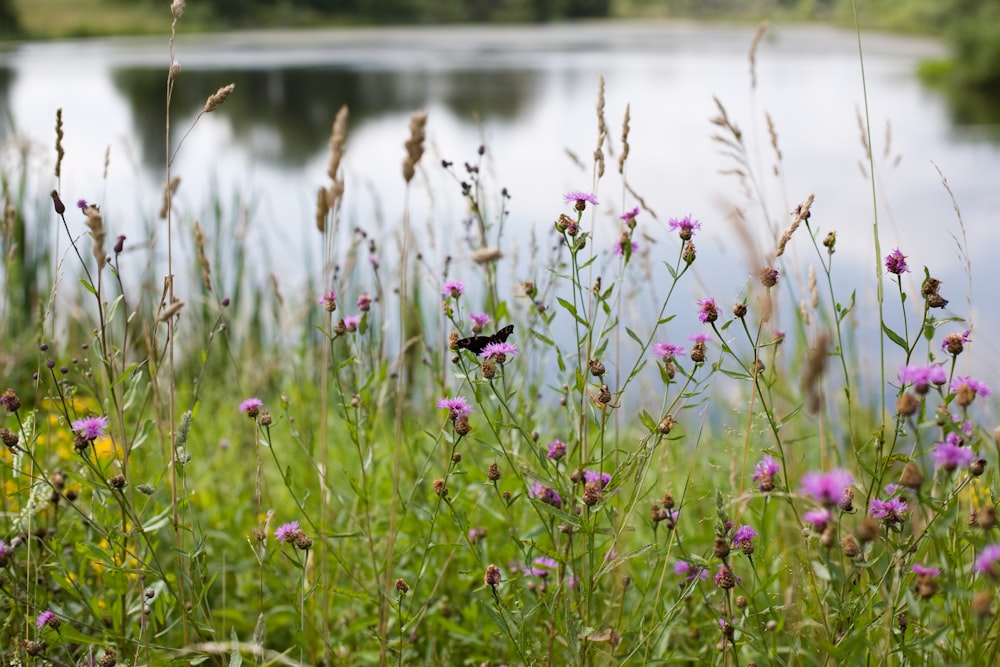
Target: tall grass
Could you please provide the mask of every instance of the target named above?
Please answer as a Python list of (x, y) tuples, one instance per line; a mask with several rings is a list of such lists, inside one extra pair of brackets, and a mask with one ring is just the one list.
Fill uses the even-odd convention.
[[(342, 229), (343, 161), (350, 158), (348, 109), (331, 121), (329, 180), (317, 193), (316, 235), (324, 250), (315, 292), (272, 314), (260, 298), (282, 299), (276, 283), (223, 296), (218, 278), (245, 264), (241, 245), (219, 255), (226, 230), (180, 216), (173, 207), (175, 136), (197, 136), (197, 121), (180, 132), (170, 126), (169, 90), (182, 71), (167, 71), (166, 265), (156, 291), (127, 282), (127, 262), (142, 263), (95, 202), (62, 203), (57, 172), (51, 199), (64, 250), (54, 268), (46, 253), (27, 258), (21, 245), (34, 196), (5, 173), (4, 282), (8, 341), (0, 478), (5, 490), (0, 527), (0, 589), (8, 621), (0, 627), (0, 661), (63, 664), (491, 664), (993, 664), (998, 650), (993, 591), (1000, 573), (1000, 545), (995, 543), (995, 436), (982, 421), (987, 379), (956, 375), (956, 362), (975, 335), (948, 316), (933, 267), (910, 270), (903, 250), (874, 254), (883, 310), (873, 314), (835, 288), (837, 237), (811, 194), (785, 215), (764, 199), (751, 143), (719, 99), (714, 135), (750, 197), (734, 209), (734, 224), (754, 218), (772, 231), (767, 246), (752, 256), (759, 268), (737, 295), (704, 295), (695, 305), (683, 297), (698, 257), (716, 250), (700, 241), (702, 222), (691, 216), (659, 220), (628, 179), (629, 109), (614, 151), (600, 81), (591, 180), (577, 192), (552, 194), (549, 255), (534, 245), (533, 271), (510, 290), (497, 278), (511, 263), (505, 192), (482, 175), (487, 146), (463, 166), (426, 164), (423, 154), (426, 114), (414, 113), (395, 173), (407, 209), (393, 237)], [(436, 167), (450, 171), (472, 220), (471, 262), (431, 261), (409, 195)], [(859, 363), (852, 322), (878, 318), (884, 347), (877, 375)], [(268, 341), (266, 320), (301, 311), (296, 340)], [(669, 281), (651, 283), (645, 242), (657, 239)], [(634, 205), (610, 217), (598, 202), (610, 190)], [(205, 114), (239, 91), (224, 86), (206, 98)], [(81, 299), (71, 312), (39, 306), (51, 288), (53, 304)], [(620, 236), (607, 248), (594, 231), (614, 223)], [(187, 268), (173, 253), (182, 238), (195, 249)], [(777, 129), (768, 121), (768, 145), (780, 165)], [(179, 273), (191, 270), (190, 294), (178, 294)], [(904, 326), (896, 331), (886, 311), (899, 308)], [(184, 7), (172, 3), (175, 29)], [(804, 285), (789, 277), (807, 267)]]

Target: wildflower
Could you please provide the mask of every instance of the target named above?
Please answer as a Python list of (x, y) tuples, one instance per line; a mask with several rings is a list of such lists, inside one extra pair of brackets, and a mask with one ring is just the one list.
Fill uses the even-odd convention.
[(548, 504), (558, 509), (562, 509), (563, 501), (559, 493), (554, 489), (545, 486), (537, 481), (531, 489), (531, 495), (546, 504)]
[(749, 555), (753, 553), (754, 547), (752, 540), (758, 536), (757, 532), (752, 526), (742, 525), (735, 532), (732, 538), (732, 543), (734, 547), (739, 547), (744, 554)]
[(738, 580), (734, 575), (730, 568), (726, 565), (722, 564), (713, 579), (716, 586), (723, 589), (730, 589), (734, 588)]
[(7, 388), (0, 396), (0, 403), (10, 414), (18, 411), (22, 404), (19, 398), (13, 390), (14, 389)]
[(63, 215), (65, 212), (65, 206), (60, 197), (57, 190), (52, 190), (50, 194), (53, 201), (54, 209), (57, 215)]
[(360, 294), (357, 300), (357, 306), (359, 310), (363, 312), (367, 312), (370, 310), (373, 299), (370, 295), (366, 294)]
[(1000, 544), (992, 544), (984, 547), (975, 561), (974, 567), (974, 571), (981, 574), (985, 574), (995, 579), (1000, 575), (1000, 567), (998, 567), (998, 561), (1000, 561)]
[(940, 575), (941, 571), (936, 568), (928, 567), (914, 563), (912, 570), (917, 576), (917, 582), (916, 589), (917, 593), (921, 598), (926, 599), (932, 597), (940, 587), (934, 579)]
[(679, 576), (684, 576), (687, 582), (698, 580), (705, 580), (709, 578), (709, 573), (707, 569), (701, 566), (693, 565), (685, 561), (678, 561), (674, 566), (674, 573)]
[(491, 319), (489, 315), (482, 313), (473, 312), (468, 315), (473, 324), (473, 333), (479, 333), (485, 325), (489, 323)]
[(872, 498), (869, 514), (876, 518), (881, 519), (890, 526), (903, 522), (908, 508), (907, 503), (900, 498), (895, 498), (885, 501), (876, 498)]
[(757, 485), (759, 490), (763, 492), (769, 492), (775, 488), (774, 478), (780, 470), (780, 465), (771, 455), (767, 454), (755, 466), (753, 476), (753, 480)]
[(940, 569), (925, 566), (916, 562), (912, 567), (912, 571), (919, 576), (926, 576), (935, 577), (940, 576), (941, 572)]
[(583, 473), (583, 478), (586, 483), (600, 484), (600, 488), (604, 488), (611, 480), (611, 473), (586, 470)]
[(803, 514), (803, 519), (812, 525), (815, 532), (822, 533), (832, 519), (832, 514), (826, 509), (816, 509), (808, 511)]
[(522, 571), (527, 576), (532, 576), (544, 579), (550, 574), (558, 569), (558, 563), (554, 559), (546, 557), (539, 557), (534, 559), (531, 567), (523, 568)]
[(905, 257), (897, 247), (885, 258), (885, 264), (887, 272), (894, 274), (898, 276), (905, 272), (910, 272), (905, 260)]
[(606, 368), (604, 364), (598, 359), (591, 359), (588, 361), (588, 365), (591, 375), (599, 378), (606, 374)]
[(953, 333), (946, 336), (941, 345), (942, 350), (954, 356), (961, 354), (964, 349), (964, 344), (971, 342), (970, 333), (969, 329), (960, 334)]
[(279, 526), (275, 531), (274, 536), (277, 541), (283, 543), (289, 543), (294, 542), (300, 530), (298, 521), (292, 521)]
[(109, 424), (109, 420), (107, 416), (89, 416), (72, 422), (72, 430), (78, 434), (81, 438), (87, 441), (92, 441), (104, 435)]
[(484, 577), (484, 584), (494, 589), (501, 581), (501, 574), (499, 568), (494, 564), (489, 564), (486, 569)]
[(667, 528), (672, 530), (676, 528), (679, 517), (679, 509), (667, 509), (667, 515), (665, 519), (665, 524)]
[(635, 220), (639, 212), (639, 208), (635, 207), (621, 215), (620, 218), (630, 229), (634, 228), (636, 223)]
[(50, 610), (46, 610), (41, 612), (36, 619), (37, 628), (51, 627), (53, 629), (58, 629), (61, 624), (61, 620)]
[(76, 203), (77, 208), (78, 208), (82, 211), (89, 207), (90, 204), (84, 199), (79, 199)]
[(515, 356), (518, 352), (517, 348), (514, 344), (506, 342), (494, 342), (486, 345), (480, 353), (480, 356), (485, 359), (493, 359), (499, 363), (505, 362), (507, 358)]
[(696, 249), (694, 243), (691, 241), (687, 241), (684, 246), (682, 253), (682, 258), (686, 265), (691, 265), (696, 258)]
[(970, 377), (962, 376), (955, 376), (949, 387), (952, 393), (956, 394), (956, 402), (959, 406), (966, 407), (971, 404), (977, 395), (985, 397), (989, 396), (991, 392), (988, 386), (984, 383)]
[(931, 452), (931, 456), (939, 467), (948, 472), (952, 472), (961, 467), (966, 467), (970, 465), (975, 458), (975, 453), (971, 448), (959, 446), (953, 438), (945, 441), (946, 442), (937, 443), (934, 450)]
[(438, 400), (437, 405), (438, 409), (446, 409), (450, 411), (449, 419), (455, 420), (459, 417), (471, 414), (472, 408), (464, 397), (459, 396), (451, 398), (442, 398)]
[(345, 327), (348, 332), (353, 332), (357, 330), (361, 320), (361, 315), (346, 316), (343, 321)]
[(263, 405), (263, 402), (257, 398), (253, 397), (243, 400), (239, 407), (239, 411), (246, 413), (248, 417), (255, 418), (259, 415), (260, 409)]
[(718, 310), (715, 302), (713, 298), (705, 298), (697, 301), (697, 305), (699, 306), (699, 319), (703, 324), (715, 322), (718, 318)]
[(758, 272), (758, 276), (763, 286), (770, 288), (775, 286), (777, 283), (779, 275), (778, 271), (772, 267), (765, 267)]
[(492, 482), (498, 481), (501, 477), (502, 473), (498, 464), (494, 461), (489, 464), (487, 471), (487, 479)]
[(460, 281), (446, 281), (442, 287), (441, 292), (442, 295), (445, 299), (450, 298), (457, 298), (464, 294), (465, 288), (465, 284)]
[(331, 290), (320, 297), (318, 303), (323, 306), (326, 311), (331, 313), (335, 311), (337, 307), (336, 301), (337, 297), (336, 293)]
[(574, 203), (574, 208), (579, 212), (586, 210), (586, 204), (589, 203), (596, 207), (599, 203), (594, 194), (583, 192), (569, 192), (563, 196), (564, 201), (568, 203)]
[(687, 241), (691, 239), (695, 230), (699, 230), (701, 226), (700, 222), (692, 218), (690, 214), (682, 218), (672, 218), (668, 220), (668, 227), (669, 231), (679, 231), (679, 235), (682, 240)]
[(638, 250), (638, 244), (630, 238), (627, 234), (623, 234), (613, 248), (613, 253), (616, 255), (629, 257), (630, 255)]
[(122, 234), (117, 236), (116, 241), (113, 247), (113, 250), (116, 255), (118, 255), (122, 253), (124, 249), (124, 244), (127, 238), (125, 235)]
[(842, 469), (836, 469), (827, 473), (809, 473), (804, 476), (801, 483), (802, 492), (812, 497), (821, 504), (828, 507), (838, 504), (841, 500), (845, 492), (854, 482), (853, 478), (850, 473)]
[(548, 444), (548, 449), (547, 458), (557, 461), (563, 458), (567, 452), (567, 445), (563, 442), (559, 440), (555, 440)]
[(689, 340), (694, 342), (690, 353), (690, 357), (694, 362), (699, 364), (705, 361), (705, 355), (707, 347), (706, 344), (710, 337), (707, 333), (698, 333), (689, 336)]
[(395, 589), (401, 596), (406, 594), (410, 589), (410, 588), (406, 581), (402, 578), (398, 578), (395, 582)]
[(654, 356), (660, 358), (663, 362), (667, 362), (674, 358), (685, 354), (685, 350), (683, 346), (664, 342), (660, 342), (653, 345), (652, 352)]
[(942, 365), (938, 364), (933, 364), (926, 366), (908, 365), (904, 365), (900, 371), (899, 376), (899, 380), (901, 384), (908, 384), (912, 383), (916, 392), (920, 394), (926, 394), (929, 390), (931, 384), (942, 385), (946, 383), (947, 379), (945, 371)]

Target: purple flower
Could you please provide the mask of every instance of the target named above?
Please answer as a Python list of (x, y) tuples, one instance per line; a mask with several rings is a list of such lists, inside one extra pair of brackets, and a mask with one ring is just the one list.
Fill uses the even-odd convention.
[(465, 292), (465, 284), (460, 281), (446, 281), (442, 287), (441, 292), (442, 296), (446, 298), (458, 298)]
[(803, 519), (812, 525), (815, 532), (822, 533), (832, 519), (832, 514), (826, 509), (816, 509), (808, 511), (803, 514)]
[(662, 359), (662, 361), (666, 362), (673, 358), (684, 355), (685, 351), (684, 347), (680, 345), (675, 345), (670, 343), (660, 342), (653, 345), (652, 352), (655, 357)]
[(337, 306), (336, 303), (337, 296), (335, 292), (331, 290), (321, 296), (318, 302), (328, 312), (334, 312)]
[(919, 576), (934, 577), (940, 576), (941, 572), (939, 568), (927, 567), (916, 562), (912, 567), (912, 571)]
[(245, 413), (251, 414), (252, 417), (257, 414), (264, 403), (259, 398), (252, 397), (241, 402), (239, 406), (239, 411)]
[(548, 449), (547, 458), (557, 461), (563, 458), (567, 452), (567, 445), (563, 442), (557, 439), (548, 444)]
[(942, 364), (932, 364), (927, 366), (909, 365), (904, 365), (899, 374), (899, 380), (901, 384), (908, 384), (912, 383), (917, 393), (923, 394), (927, 392), (931, 384), (942, 385), (948, 381)]
[(767, 492), (772, 491), (775, 487), (774, 479), (780, 470), (780, 465), (771, 455), (767, 454), (755, 466), (753, 476), (753, 480), (757, 485), (758, 489), (763, 492)]
[(72, 430), (80, 435), (84, 440), (91, 441), (95, 440), (105, 434), (109, 424), (109, 420), (107, 416), (90, 416), (73, 421), (72, 424)]
[(689, 240), (693, 235), (694, 231), (701, 229), (701, 223), (693, 219), (690, 214), (682, 218), (672, 218), (668, 220), (668, 229), (671, 231), (679, 230), (680, 238), (685, 241)]
[(479, 354), (483, 359), (490, 359), (502, 356), (510, 358), (516, 355), (518, 351), (516, 346), (512, 343), (504, 342), (488, 343)]
[(1000, 560), (1000, 544), (993, 544), (985, 546), (975, 561), (974, 568), (975, 572), (988, 575), (992, 578), (996, 578), (998, 574), (997, 569), (997, 561)]
[(964, 350), (964, 344), (971, 343), (970, 330), (967, 330), (960, 334), (954, 333), (947, 335), (942, 342), (941, 347), (942, 351), (948, 352), (953, 355), (958, 355)]
[(728, 589), (734, 588), (736, 584), (741, 581), (741, 578), (735, 576), (731, 569), (724, 563), (719, 565), (719, 569), (714, 576), (713, 581), (716, 586), (721, 588)]
[(61, 622), (51, 610), (45, 610), (38, 615), (36, 619), (37, 628), (43, 628), (47, 626), (57, 629)]
[(718, 318), (718, 310), (714, 298), (707, 298), (696, 301), (700, 311), (698, 317), (703, 324), (715, 322)]
[(521, 569), (526, 576), (532, 576), (540, 578), (546, 578), (558, 569), (558, 563), (554, 559), (546, 557), (539, 557), (534, 559), (531, 567)]
[(667, 528), (672, 530), (676, 527), (679, 517), (679, 509), (672, 509), (667, 511), (667, 516), (664, 522)]
[(361, 320), (361, 315), (346, 316), (343, 321), (346, 328), (348, 332), (353, 332), (357, 330)]
[(873, 517), (884, 520), (888, 525), (892, 525), (903, 522), (908, 508), (907, 503), (900, 498), (895, 498), (885, 501), (873, 497), (869, 512)]
[(826, 473), (808, 473), (801, 480), (801, 491), (823, 505), (829, 507), (837, 504), (844, 494), (845, 490), (853, 484), (854, 480), (850, 473), (842, 469), (836, 469)]
[(707, 569), (701, 566), (693, 565), (685, 561), (678, 561), (674, 566), (674, 573), (679, 576), (684, 576), (687, 582), (694, 581), (698, 579), (705, 580), (709, 578), (709, 573)]
[(773, 333), (776, 343), (781, 343), (785, 338), (787, 334), (784, 330), (779, 329), (775, 329)]
[(967, 391), (971, 390), (973, 396), (979, 395), (985, 397), (989, 396), (991, 392), (988, 386), (984, 383), (973, 378), (965, 376), (955, 376), (949, 386), (950, 391), (957, 394), (964, 390)]
[(563, 196), (564, 201), (568, 203), (573, 203), (578, 211), (583, 211), (588, 203), (594, 206), (599, 204), (594, 194), (590, 193), (574, 191), (568, 193)]
[(611, 480), (611, 473), (586, 470), (583, 473), (585, 483), (597, 483), (601, 489), (605, 488)]
[(366, 294), (362, 294), (358, 296), (357, 302), (357, 306), (359, 310), (363, 312), (367, 312), (370, 310), (373, 299), (370, 295)]
[(959, 446), (955, 441), (951, 440), (950, 436), (956, 434), (949, 434), (949, 441), (936, 444), (935, 449), (931, 452), (931, 456), (939, 467), (949, 472), (953, 471), (960, 467), (964, 468), (970, 465), (975, 458), (975, 453), (971, 448)]
[(617, 242), (613, 248), (613, 252), (615, 255), (624, 256), (626, 253), (625, 244), (629, 242), (629, 253), (635, 253), (638, 249), (638, 244), (627, 237), (623, 237)]
[(87, 201), (84, 199), (79, 199), (76, 204), (77, 207), (82, 211), (86, 209), (89, 205)]
[(904, 272), (910, 272), (905, 260), (905, 257), (897, 247), (885, 259), (886, 270), (890, 273), (897, 275), (897, 276)]
[(732, 542), (733, 546), (741, 549), (745, 554), (749, 554), (753, 552), (754, 546), (751, 541), (757, 537), (758, 533), (752, 526), (742, 525), (733, 533)]
[(449, 419), (454, 420), (461, 416), (467, 415), (471, 413), (472, 407), (463, 396), (448, 398), (442, 398), (438, 400), (437, 405), (438, 409), (446, 409), (450, 411)]
[(531, 495), (542, 502), (550, 505), (558, 509), (562, 509), (563, 501), (560, 495), (556, 490), (543, 485), (537, 481), (531, 489)]
[(636, 207), (626, 212), (619, 217), (624, 222), (628, 223), (634, 220), (637, 216), (640, 208)]
[(482, 313), (473, 312), (469, 314), (470, 320), (477, 326), (481, 328), (482, 327), (489, 323), (491, 319), (489, 315)]
[(297, 521), (293, 521), (280, 525), (275, 531), (274, 536), (277, 541), (283, 543), (290, 543), (295, 541), (300, 531), (299, 525)]
[(691, 335), (687, 338), (691, 341), (695, 343), (704, 343), (711, 339), (711, 335), (703, 332), (699, 332)]

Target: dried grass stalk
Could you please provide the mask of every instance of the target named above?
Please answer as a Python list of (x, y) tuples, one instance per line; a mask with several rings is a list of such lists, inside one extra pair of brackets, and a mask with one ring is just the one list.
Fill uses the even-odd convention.
[(205, 240), (203, 230), (197, 220), (194, 224), (194, 236), (195, 240), (197, 257), (202, 270), (202, 278), (204, 286), (207, 292), (212, 292), (211, 269), (205, 250)]
[(604, 175), (605, 164), (603, 148), (604, 140), (608, 133), (607, 126), (604, 115), (605, 111), (605, 81), (603, 75), (599, 79), (598, 99), (596, 108), (598, 124), (598, 138), (596, 147), (593, 156), (597, 170), (597, 177), (600, 178)]
[(407, 155), (403, 163), (403, 174), (405, 182), (409, 184), (415, 174), (415, 169), (421, 158), (424, 152), (425, 132), (427, 117), (426, 112), (422, 111), (412, 113), (409, 126), (410, 132), (410, 138), (405, 142), (405, 146)]
[(757, 25), (756, 31), (752, 40), (748, 55), (751, 81), (751, 90), (755, 89), (757, 84), (756, 69), (756, 56), (758, 48), (769, 26), (768, 21), (763, 21)]
[(104, 249), (104, 244), (106, 237), (106, 232), (103, 221), (103, 217), (98, 207), (94, 205), (89, 205), (83, 209), (86, 218), (85, 223), (90, 231), (93, 240), (92, 247), (92, 253), (97, 263), (98, 270), (107, 262), (107, 255)]
[(235, 83), (231, 83), (220, 88), (212, 95), (207, 99), (204, 106), (203, 113), (209, 113), (213, 111), (225, 101), (233, 91), (235, 88)]
[(618, 170), (620, 174), (624, 174), (624, 166), (630, 151), (630, 146), (628, 140), (630, 129), (630, 105), (627, 103), (622, 128), (622, 152), (619, 158)]
[(179, 187), (181, 180), (180, 176), (174, 176), (165, 184), (163, 192), (163, 199), (161, 209), (159, 215), (160, 219), (166, 219), (167, 215), (172, 199)]
[(792, 222), (788, 228), (783, 233), (779, 241), (777, 251), (775, 256), (777, 257), (782, 255), (788, 242), (803, 220), (807, 218), (809, 214), (809, 210), (814, 200), (814, 195), (810, 194), (804, 202), (796, 208)]

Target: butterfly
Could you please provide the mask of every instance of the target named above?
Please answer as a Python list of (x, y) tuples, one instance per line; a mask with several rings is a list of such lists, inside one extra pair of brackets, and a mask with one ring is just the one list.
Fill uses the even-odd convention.
[(474, 354), (478, 355), (487, 345), (494, 343), (501, 343), (506, 341), (509, 336), (513, 333), (514, 325), (507, 325), (490, 336), (477, 335), (461, 339), (455, 342), (455, 349), (467, 349)]

